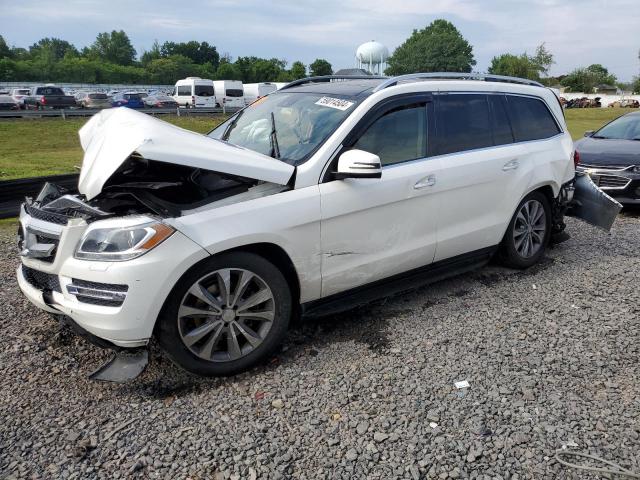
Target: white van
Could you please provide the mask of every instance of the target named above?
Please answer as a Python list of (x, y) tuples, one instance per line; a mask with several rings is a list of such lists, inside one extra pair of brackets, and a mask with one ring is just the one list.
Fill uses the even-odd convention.
[(223, 106), (233, 108), (242, 108), (245, 106), (243, 85), (242, 81), (234, 80), (221, 80), (213, 82), (215, 89), (215, 94), (216, 102), (219, 107)]
[(252, 103), (256, 100), (277, 90), (278, 88), (276, 84), (271, 82), (263, 82), (257, 83), (244, 84), (244, 96), (245, 104), (248, 105)]
[(216, 107), (216, 100), (214, 86), (214, 82), (209, 79), (203, 79), (199, 77), (187, 77), (186, 79), (178, 80), (175, 85), (174, 89), (170, 95), (181, 107), (192, 108), (197, 107), (201, 108), (205, 107), (210, 108)]

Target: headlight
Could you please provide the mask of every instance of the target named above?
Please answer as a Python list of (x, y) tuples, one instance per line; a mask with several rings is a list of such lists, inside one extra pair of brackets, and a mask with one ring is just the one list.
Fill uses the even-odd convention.
[(109, 227), (107, 223), (113, 223), (108, 221), (99, 222), (91, 226), (82, 237), (76, 250), (74, 256), (79, 259), (105, 261), (123, 261), (132, 259), (140, 256), (154, 248), (175, 232), (173, 228), (165, 224), (143, 218), (147, 222), (131, 225)]

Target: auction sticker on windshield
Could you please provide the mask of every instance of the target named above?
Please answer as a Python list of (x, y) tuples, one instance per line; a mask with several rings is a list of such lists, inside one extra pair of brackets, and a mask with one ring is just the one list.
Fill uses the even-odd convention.
[(350, 108), (354, 103), (343, 99), (328, 97), (322, 97), (314, 104), (318, 105), (333, 108), (344, 111)]

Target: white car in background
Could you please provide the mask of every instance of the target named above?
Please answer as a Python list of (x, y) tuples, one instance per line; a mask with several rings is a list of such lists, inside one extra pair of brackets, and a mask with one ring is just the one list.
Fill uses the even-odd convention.
[(207, 79), (203, 79), (199, 77), (189, 77), (177, 81), (173, 90), (170, 95), (177, 102), (179, 106), (187, 108), (213, 108), (217, 106), (217, 102), (214, 87), (214, 81)]
[(272, 82), (263, 82), (259, 83), (251, 83), (243, 85), (244, 93), (244, 101), (247, 106), (252, 103), (258, 99), (263, 97), (277, 90), (278, 88), (276, 84)]
[(19, 88), (20, 89), (13, 89), (11, 92), (11, 96), (18, 104), (20, 108), (20, 109), (24, 109), (24, 98), (30, 95), (30, 89), (26, 88), (27, 89), (23, 89)]
[[(573, 196), (584, 195), (575, 176), (573, 144), (558, 99), (549, 89), (525, 79), (457, 74), (421, 74), (392, 78), (355, 79), (327, 77), (295, 81), (231, 117), (208, 135), (199, 135), (126, 108), (97, 113), (79, 132), (85, 154), (79, 181), (79, 195), (70, 195), (48, 184), (36, 200), (24, 203), (20, 217), (21, 264), (17, 271), (18, 283), (28, 299), (43, 310), (65, 319), (97, 343), (132, 352), (145, 348), (152, 336), (178, 365), (199, 375), (231, 375), (266, 359), (283, 340), (292, 318), (330, 313), (483, 265), (496, 255), (509, 267), (526, 268), (541, 260), (552, 235), (564, 230), (563, 216)], [(609, 225), (617, 211), (599, 220)]]

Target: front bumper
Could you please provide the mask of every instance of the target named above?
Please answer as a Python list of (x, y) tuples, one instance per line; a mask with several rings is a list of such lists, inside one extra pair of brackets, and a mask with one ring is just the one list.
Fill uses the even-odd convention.
[(583, 165), (577, 165), (576, 171), (588, 174), (596, 185), (606, 193), (621, 203), (627, 205), (640, 205), (640, 172), (634, 172), (634, 166), (615, 168), (611, 168), (599, 166)]
[[(22, 208), (20, 218), (22, 231), (43, 233), (59, 238), (54, 256), (46, 259), (21, 256), (22, 265), (18, 267), (17, 274), (18, 285), (29, 301), (39, 308), (50, 313), (66, 315), (87, 332), (120, 347), (137, 347), (145, 345), (152, 335), (156, 320), (165, 300), (173, 287), (187, 269), (200, 260), (207, 257), (208, 253), (198, 245), (179, 232), (175, 233), (156, 248), (138, 258), (122, 262), (103, 262), (80, 260), (73, 257), (76, 246), (88, 225), (82, 220), (73, 220), (66, 226), (52, 224), (32, 217)], [(101, 304), (85, 303), (77, 293), (77, 288), (68, 288), (73, 284), (77, 284), (79, 280), (84, 285), (104, 285), (127, 286), (126, 295), (120, 305), (107, 302)], [(52, 279), (53, 282), (34, 281), (34, 277)]]

